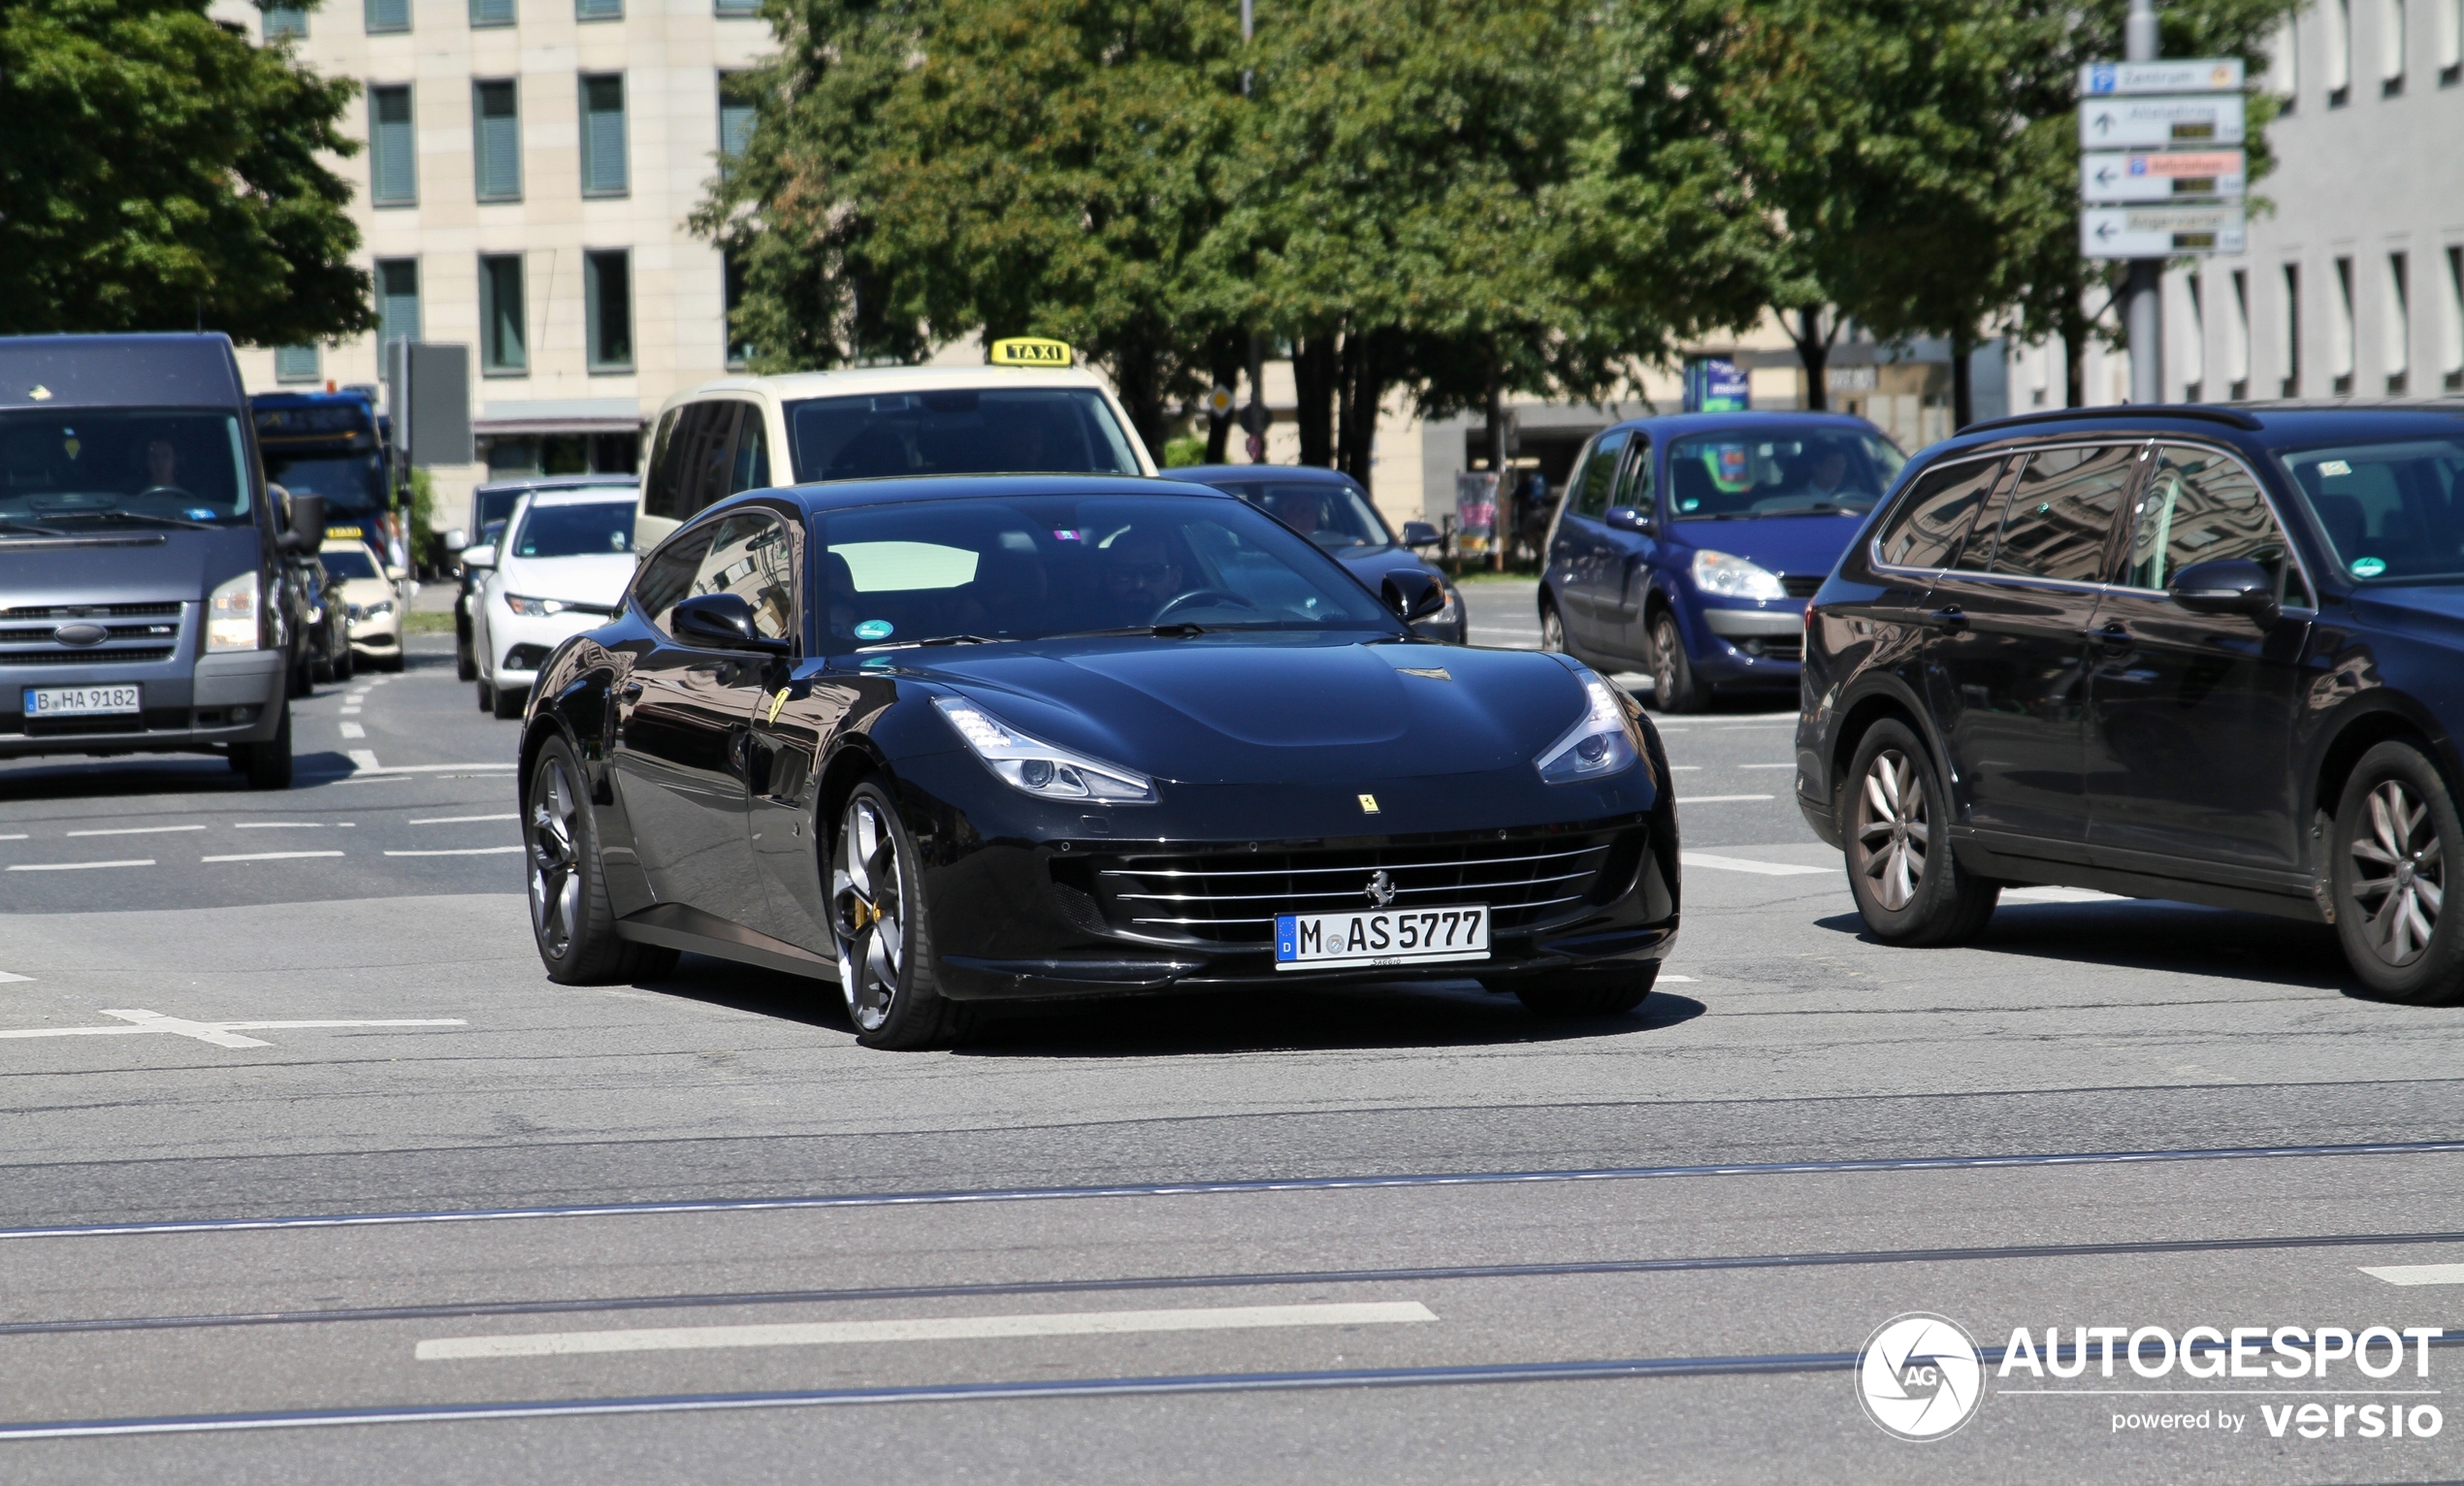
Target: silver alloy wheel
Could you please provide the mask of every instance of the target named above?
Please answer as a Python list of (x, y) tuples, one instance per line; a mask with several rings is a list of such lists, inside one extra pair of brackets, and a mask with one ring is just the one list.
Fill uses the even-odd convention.
[(562, 960), (571, 946), (581, 904), (582, 875), (578, 849), (580, 797), (561, 761), (551, 757), (533, 801), (529, 823), (530, 898), (535, 933), (552, 957)]
[(1929, 821), (1924, 782), (1913, 760), (1897, 749), (1884, 749), (1874, 756), (1862, 782), (1856, 836), (1865, 855), (1863, 870), (1879, 903), (1889, 911), (1902, 911), (1913, 901), (1923, 882), (1929, 840)]
[(2409, 965), (2426, 953), (2444, 898), (2444, 858), (2428, 803), (2416, 799), (2403, 781), (2390, 779), (2380, 784), (2368, 794), (2366, 827), (2350, 845), (2353, 868), (2352, 896), (2363, 914), (2362, 936), (2380, 957), (2391, 966)]
[(833, 919), (839, 949), (839, 977), (852, 1018), (862, 1031), (876, 1031), (889, 1017), (897, 990), (903, 949), (903, 888), (894, 834), (876, 803), (860, 794), (850, 802), (841, 827), (832, 878)]
[[(1554, 604), (1542, 608), (1540, 620), (1540, 651), (1554, 653), (1564, 653), (1566, 649), (1563, 622)], [(1465, 630), (1468, 636), (1468, 618)]]
[(1674, 695), (1677, 689), (1678, 647), (1683, 643), (1674, 620), (1664, 613), (1651, 627), (1651, 665), (1655, 691), (1658, 697), (1665, 699)]

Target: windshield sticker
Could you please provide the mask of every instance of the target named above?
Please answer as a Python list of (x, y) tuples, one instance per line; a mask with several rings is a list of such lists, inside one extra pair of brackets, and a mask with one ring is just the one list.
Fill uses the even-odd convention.
[(1689, 511), (1699, 509), (1702, 503), (1699, 499), (1686, 499), (1679, 502), (1680, 510)]
[(1053, 533), (1055, 539), (1061, 541), (1078, 541), (1083, 542), (1086, 538), (1086, 534), (1083, 531), (1075, 530), (1054, 530)]
[(62, 447), (67, 457), (72, 461), (78, 460), (81, 446), (81, 440), (70, 430), (63, 441)]
[(2345, 460), (2329, 460), (2320, 462), (2318, 468), (2321, 476), (2349, 476), (2351, 472), (2351, 465)]
[(186, 509), (183, 514), (187, 519), (199, 521), (211, 520), (216, 513), (211, 509), (200, 507)]
[(855, 626), (854, 632), (859, 639), (869, 641), (876, 641), (890, 637), (893, 631), (893, 624), (888, 620), (875, 619), (863, 621)]
[(2350, 565), (2350, 569), (2354, 576), (2365, 579), (2377, 577), (2385, 571), (2387, 565), (2383, 560), (2371, 556), (2366, 556), (2353, 560)]

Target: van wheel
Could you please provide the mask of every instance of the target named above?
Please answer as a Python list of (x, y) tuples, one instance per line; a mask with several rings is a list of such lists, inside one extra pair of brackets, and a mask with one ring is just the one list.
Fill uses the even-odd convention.
[(1702, 712), (1707, 705), (1710, 692), (1695, 675), (1684, 647), (1681, 632), (1672, 615), (1664, 610), (1655, 617), (1649, 629), (1651, 671), (1654, 683), (1651, 706), (1656, 710), (1677, 714)]
[(1929, 754), (1909, 727), (1894, 719), (1876, 723), (1862, 739), (1843, 786), (1849, 793), (1840, 814), (1847, 830), (1846, 861), (1852, 893), (1868, 931), (1886, 943), (1916, 947), (1967, 943), (1982, 931), (1997, 904), (2001, 883), (1963, 871), (1956, 860), (1947, 834), (1947, 796)]
[(2451, 795), (2431, 760), (2409, 743), (2384, 742), (2369, 750), (2356, 765), (2341, 795), (2331, 839), (2337, 929), (2350, 967), (2373, 994), (2396, 1001), (2436, 1004), (2464, 999), (2464, 931), (2443, 912), (2447, 882), (2446, 852), (2464, 844), (2464, 832)]
[(288, 790), (293, 781), (292, 718), (288, 700), (282, 703), (276, 729), (272, 738), (264, 742), (234, 745), (233, 767), (243, 772), (251, 790)]

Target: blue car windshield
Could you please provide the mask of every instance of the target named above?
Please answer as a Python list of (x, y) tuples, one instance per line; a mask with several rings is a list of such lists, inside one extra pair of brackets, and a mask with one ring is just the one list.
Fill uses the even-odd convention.
[(1676, 520), (1732, 519), (1787, 515), (1860, 513), (1870, 510), (1895, 479), (1906, 458), (1880, 435), (1826, 425), (1773, 426), (1759, 423), (1751, 429), (1683, 436), (1670, 444), (1668, 511)]
[(2364, 582), (2464, 578), (2464, 443), (2449, 436), (2361, 443), (2281, 454), (2278, 459), (2304, 492), (2335, 550), (2336, 562), (2350, 577)]
[(1260, 481), (1217, 485), (1269, 512), (1318, 546), (1331, 551), (1393, 545), (1393, 537), (1372, 504), (1357, 488), (1348, 484)]
[(0, 540), (116, 528), (243, 524), (251, 519), (252, 503), (240, 418), (228, 412), (134, 409), (0, 412)]
[(1041, 496), (1007, 499), (922, 501), (832, 511), (820, 521), (832, 649), (842, 651), (956, 639), (1014, 640), (1186, 625), (1208, 630), (1399, 631), (1399, 623), (1354, 579), (1290, 530), (1238, 501), (1182, 497)]

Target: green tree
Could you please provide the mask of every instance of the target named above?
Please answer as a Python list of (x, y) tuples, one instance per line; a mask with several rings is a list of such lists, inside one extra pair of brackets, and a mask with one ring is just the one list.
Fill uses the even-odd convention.
[(315, 77), (283, 47), (257, 48), (238, 29), (208, 18), (208, 0), (13, 0), (0, 6), (0, 110), (8, 139), (0, 154), (0, 333), (219, 329), (247, 343), (289, 344), (354, 334), (372, 327), (368, 274), (349, 265), (360, 239), (346, 211), (351, 188), (317, 158), (358, 150), (336, 127), (357, 84)]
[(744, 157), (724, 169), (694, 222), (744, 263), (747, 290), (733, 332), (762, 348), (767, 371), (910, 358), (965, 334), (1057, 336), (1108, 372), (1148, 446), (1160, 449), (1170, 405), (1206, 385), (1218, 295), (1202, 282), (1194, 259), (1219, 212), (1207, 167), (1228, 145), (1238, 95), (1236, 20), (1229, 9), (1146, 0), (918, 0), (880, 6), (841, 0), (768, 0), (783, 50), (754, 81), (758, 120)]

